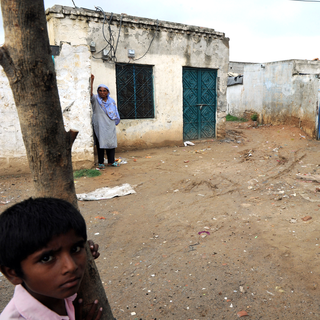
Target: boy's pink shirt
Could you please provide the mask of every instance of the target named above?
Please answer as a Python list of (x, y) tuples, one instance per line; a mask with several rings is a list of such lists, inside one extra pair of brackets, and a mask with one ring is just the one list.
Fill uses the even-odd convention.
[(75, 312), (74, 307), (72, 301), (76, 298), (76, 294), (73, 295), (65, 300), (66, 309), (68, 316), (61, 316), (51, 310), (42, 304), (28, 293), (21, 285), (16, 285), (14, 295), (9, 303), (2, 312), (0, 316), (0, 320), (20, 320), (24, 319), (31, 320), (75, 320)]

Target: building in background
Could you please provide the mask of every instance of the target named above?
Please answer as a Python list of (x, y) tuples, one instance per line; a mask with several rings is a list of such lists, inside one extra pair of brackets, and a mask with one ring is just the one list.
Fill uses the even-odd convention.
[[(234, 116), (243, 117), (249, 114), (257, 113), (259, 117), (259, 122), (263, 124), (283, 124), (294, 125), (300, 128), (313, 138), (319, 138), (319, 112), (320, 90), (320, 61), (314, 60), (289, 60), (261, 64), (257, 63), (230, 62), (229, 72), (230, 78), (227, 93), (227, 99), (228, 103), (227, 112)], [(241, 81), (236, 81), (241, 77)]]
[[(229, 40), (223, 33), (210, 29), (119, 14), (105, 13), (100, 8), (96, 11), (80, 8), (56, 6), (46, 10), (50, 44), (58, 47), (58, 55), (54, 56), (60, 100), (66, 128), (79, 130), (79, 134), (73, 146), (73, 160), (75, 168), (93, 166), (94, 150), (91, 123), (90, 88), (90, 73), (95, 75), (95, 90), (100, 83), (106, 84), (117, 104), (122, 121), (117, 127), (118, 147), (125, 150), (132, 149), (179, 145), (185, 140), (225, 137), (226, 95), (229, 58)], [(19, 124), (12, 96), (7, 92), (11, 90), (2, 71), (0, 95), (3, 101), (0, 111), (3, 120), (0, 126), (0, 160), (2, 167), (13, 165), (17, 159), (21, 160), (25, 155)]]

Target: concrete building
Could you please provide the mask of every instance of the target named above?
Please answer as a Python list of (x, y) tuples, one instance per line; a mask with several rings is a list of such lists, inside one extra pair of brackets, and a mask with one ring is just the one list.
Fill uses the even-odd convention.
[(244, 114), (257, 113), (261, 123), (296, 125), (303, 129), (311, 138), (318, 138), (318, 131), (319, 123), (318, 116), (319, 112), (320, 90), (320, 61), (300, 60), (283, 61), (266, 63), (252, 63), (230, 62), (230, 66), (229, 71), (243, 75), (243, 84), (237, 84), (228, 86), (227, 93), (227, 99), (228, 103), (227, 112), (234, 116), (243, 117)]
[[(46, 11), (50, 44), (58, 46), (59, 55), (54, 57), (60, 98), (66, 129), (73, 128), (80, 131), (73, 147), (73, 160), (76, 167), (93, 165), (94, 151), (91, 125), (90, 84), (89, 80), (91, 73), (95, 75), (94, 91), (101, 82), (108, 85), (112, 96), (116, 101), (122, 121), (117, 127), (118, 145), (119, 149), (147, 148), (181, 144), (183, 140), (202, 139), (225, 136), (226, 94), (229, 57), (229, 40), (223, 33), (210, 29), (119, 14), (106, 13), (80, 8), (63, 7), (56, 5)], [(25, 154), (18, 121), (12, 97), (8, 94), (10, 90), (2, 71), (0, 75), (0, 95), (3, 102), (0, 106), (0, 112), (3, 120), (0, 125), (0, 151), (0, 160), (2, 164), (8, 165)]]

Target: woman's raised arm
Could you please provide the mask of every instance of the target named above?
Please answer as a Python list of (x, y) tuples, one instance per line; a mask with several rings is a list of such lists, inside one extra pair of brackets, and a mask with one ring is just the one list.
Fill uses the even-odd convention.
[(95, 78), (93, 74), (91, 74), (91, 97), (93, 94), (93, 86), (94, 78)]

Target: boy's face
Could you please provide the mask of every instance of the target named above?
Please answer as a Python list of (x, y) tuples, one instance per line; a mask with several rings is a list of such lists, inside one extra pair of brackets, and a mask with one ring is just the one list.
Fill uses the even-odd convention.
[(74, 230), (70, 230), (69, 232), (53, 237), (46, 247), (33, 253), (21, 262), (21, 268), (23, 273), (22, 282), (29, 293), (38, 300), (45, 305), (49, 305), (56, 299), (64, 299), (76, 293), (78, 290), (85, 271), (86, 261), (85, 240), (81, 237), (77, 236)]

